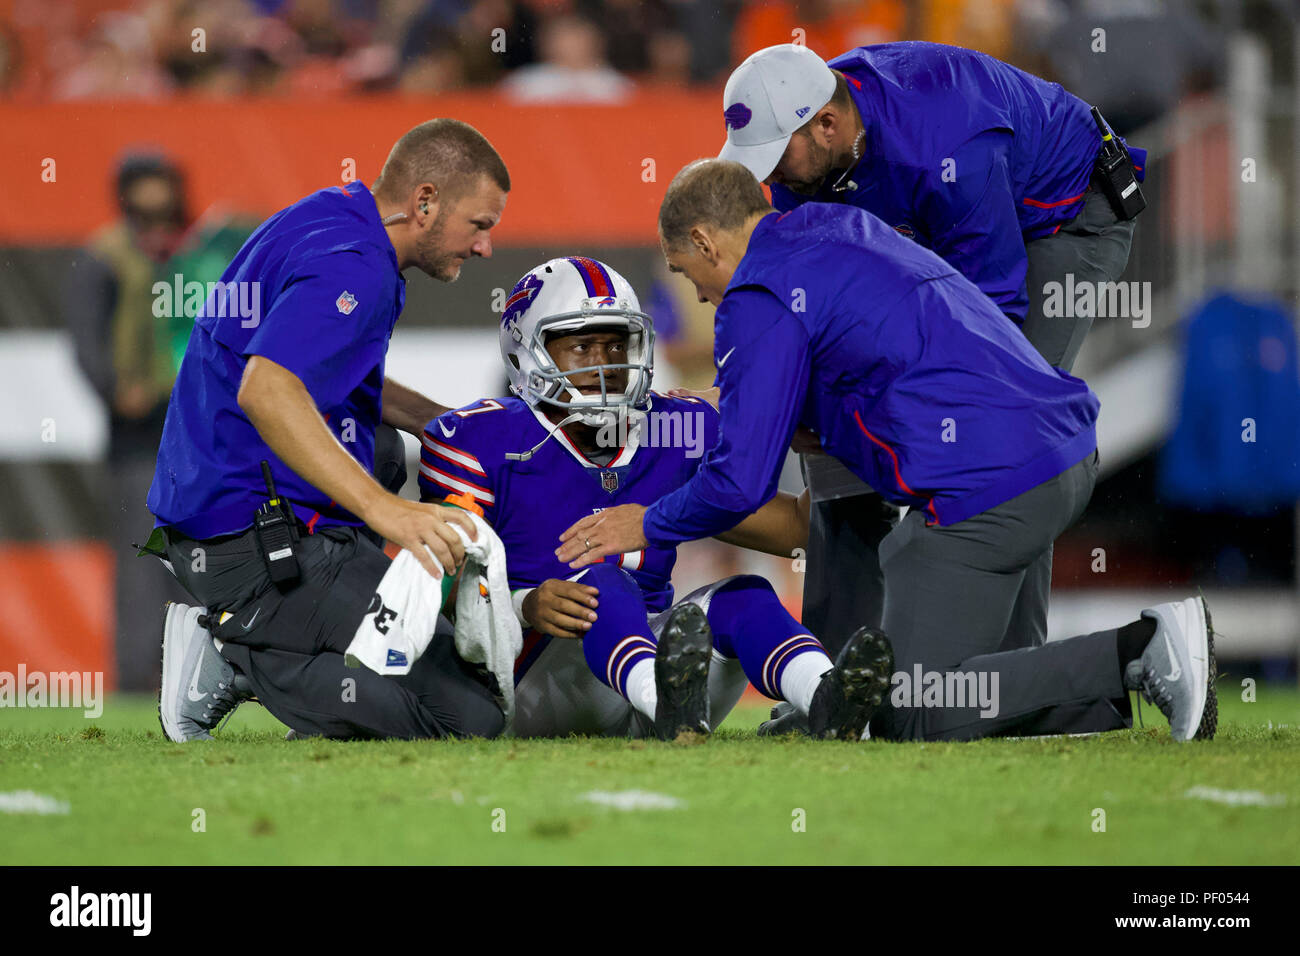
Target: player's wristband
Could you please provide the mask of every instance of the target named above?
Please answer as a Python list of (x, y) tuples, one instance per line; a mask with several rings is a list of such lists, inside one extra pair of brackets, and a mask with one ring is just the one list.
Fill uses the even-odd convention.
[(512, 591), (512, 606), (516, 616), (522, 627), (527, 628), (531, 627), (531, 623), (525, 617), (523, 610), (524, 601), (536, 588), (523, 588)]

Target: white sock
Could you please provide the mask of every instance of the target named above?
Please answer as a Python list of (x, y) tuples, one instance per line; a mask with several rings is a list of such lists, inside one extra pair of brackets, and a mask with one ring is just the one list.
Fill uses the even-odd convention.
[(779, 688), (785, 699), (789, 702), (803, 715), (807, 715), (815, 692), (821, 681), (823, 673), (833, 668), (833, 664), (827, 655), (819, 651), (808, 651), (797, 656), (786, 665), (779, 682)]
[(653, 658), (644, 658), (633, 665), (626, 679), (626, 696), (636, 710), (653, 721), (656, 715), (657, 695)]

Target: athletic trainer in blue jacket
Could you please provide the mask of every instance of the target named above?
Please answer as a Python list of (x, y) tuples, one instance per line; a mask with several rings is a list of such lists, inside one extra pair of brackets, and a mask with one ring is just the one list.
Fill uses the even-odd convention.
[[(437, 590), (442, 568), (457, 567), (465, 552), (453, 523), (472, 533), (472, 523), (455, 509), (412, 502), (393, 493), (405, 471), (376, 480), (376, 442), (384, 425), (422, 435), (424, 424), (448, 409), (386, 376), (386, 354), (405, 299), (404, 269), (414, 267), (443, 282), (455, 281), (465, 261), (492, 256), (491, 232), (503, 214), (511, 180), (501, 156), (475, 128), (443, 117), (415, 126), (396, 142), (371, 190), (359, 181), (318, 190), (270, 217), (246, 241), (199, 312), (171, 397), (147, 505), (158, 523), (149, 548), (166, 560), (197, 606), (170, 605), (164, 623), (160, 717), (166, 737), (175, 742), (206, 739), (225, 715), (252, 695), (297, 734), (345, 738), (495, 736), (504, 724), (503, 713), (480, 675), (456, 655), (452, 641), (436, 640), (406, 675), (392, 677), (346, 666), (344, 655), (391, 562), (381, 547), (384, 539), (413, 553), (430, 574), (429, 587)], [(268, 501), (266, 469), (272, 477), (276, 510), (299, 531), (293, 544), (265, 534), (256, 518)], [(296, 564), (296, 572), (283, 575), (272, 561)]]
[[(782, 212), (809, 201), (850, 204), (867, 210), (916, 243), (932, 250), (986, 293), (1052, 365), (1070, 371), (1092, 321), (1091, 315), (1044, 316), (1044, 288), (1072, 276), (1075, 284), (1118, 281), (1127, 263), (1135, 222), (1119, 220), (1092, 177), (1102, 139), (1085, 103), (1062, 88), (979, 52), (931, 43), (901, 42), (858, 48), (825, 62), (807, 48), (786, 43), (754, 53), (732, 73), (723, 95), (727, 138), (720, 157), (738, 161), (771, 187), (773, 205)], [(805, 613), (832, 648), (862, 620), (879, 620), (882, 598), (876, 548), (896, 516), (831, 456), (808, 454), (803, 461), (813, 503), (804, 598)], [(1031, 646), (1045, 641), (1045, 619), (1015, 629)], [(1045, 598), (1050, 576), (1050, 558), (1036, 584)], [(1146, 152), (1133, 149), (1139, 177)]]
[[(732, 73), (723, 98), (728, 136), (720, 157), (739, 162), (772, 187), (773, 205), (782, 212), (808, 201), (848, 203), (869, 210), (903, 235), (936, 252), (980, 288), (1019, 326), (1052, 365), (1070, 370), (1092, 318), (1043, 320), (1041, 281), (1060, 278), (1061, 246), (1071, 246), (1075, 282), (1118, 279), (1127, 261), (1134, 221), (1118, 222), (1104, 195), (1091, 186), (1101, 138), (1085, 103), (1062, 88), (974, 50), (931, 43), (903, 42), (857, 48), (826, 63), (805, 47), (789, 44), (758, 51)], [(1146, 151), (1131, 149), (1140, 177)], [(1048, 258), (1045, 270), (1034, 266), (1041, 253)]]
[(745, 167), (718, 159), (688, 165), (672, 182), (660, 211), (660, 237), (668, 264), (693, 282), (702, 298), (716, 304), (715, 353), (720, 390), (720, 439), (689, 482), (649, 507), (622, 505), (581, 520), (563, 534), (558, 554), (578, 568), (613, 553), (710, 536), (735, 525), (774, 495), (782, 461), (797, 425), (814, 430), (825, 448), (889, 500), (911, 510), (879, 547), (885, 588), (883, 628), (894, 646), (897, 670), (889, 708), (872, 722), (872, 734), (893, 738), (956, 739), (1008, 734), (1100, 731), (1129, 725), (1127, 689), (1139, 689), (1168, 715), (1176, 739), (1212, 735), (1214, 727), (1212, 640), (1203, 603), (1197, 599), (1158, 606), (1124, 627), (1021, 650), (999, 652), (1021, 601), (1045, 601), (1045, 596), (1022, 587), (1031, 569), (1049, 555), (1053, 539), (1082, 515), (1096, 477), (1095, 424), (1099, 403), (1083, 382), (1049, 366), (986, 296), (945, 262), (863, 210), (819, 204), (777, 214)]

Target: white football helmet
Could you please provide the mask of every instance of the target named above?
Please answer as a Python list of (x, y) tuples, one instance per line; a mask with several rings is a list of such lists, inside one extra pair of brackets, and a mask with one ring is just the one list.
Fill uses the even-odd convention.
[[(638, 299), (628, 280), (601, 262), (581, 256), (552, 259), (528, 272), (514, 287), (506, 301), (500, 331), (500, 347), (512, 391), (534, 409), (546, 405), (569, 413), (569, 419), (597, 428), (622, 423), (646, 406), (653, 373), (654, 335), (651, 317), (641, 311)], [(585, 394), (574, 387), (545, 349), (546, 336), (599, 327), (627, 329), (627, 363), (583, 367), (569, 372), (599, 371), (601, 394)], [(625, 387), (617, 393), (606, 390), (606, 370), (626, 367), (629, 373)]]

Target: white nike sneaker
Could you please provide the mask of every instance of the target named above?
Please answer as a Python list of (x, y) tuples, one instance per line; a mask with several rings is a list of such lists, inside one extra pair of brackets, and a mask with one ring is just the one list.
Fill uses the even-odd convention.
[(165, 735), (171, 741), (180, 743), (198, 739), (212, 739), (210, 731), (242, 702), (254, 696), (250, 682), (221, 656), (210, 634), (200, 621), (207, 609), (168, 602), (164, 613), (162, 647), (162, 679), (158, 707), (160, 722)]
[(1125, 675), (1125, 686), (1140, 693), (1149, 702), (1154, 703), (1169, 720), (1173, 739), (1182, 741), (1213, 738), (1217, 725), (1217, 699), (1214, 688), (1217, 669), (1214, 658), (1212, 626), (1206, 601), (1200, 597), (1164, 604), (1142, 611), (1142, 617), (1153, 619), (1158, 626), (1142, 657), (1129, 663)]

